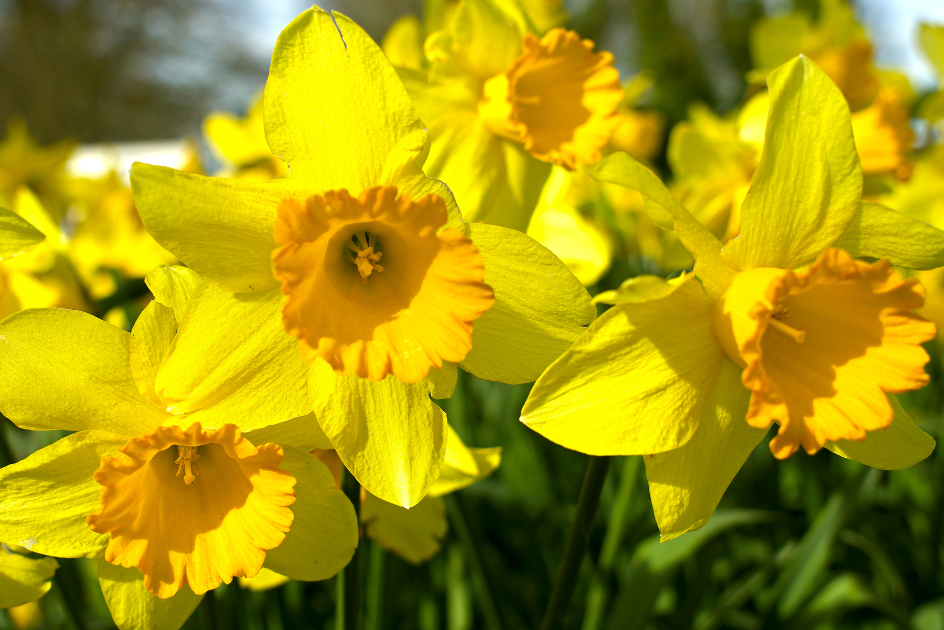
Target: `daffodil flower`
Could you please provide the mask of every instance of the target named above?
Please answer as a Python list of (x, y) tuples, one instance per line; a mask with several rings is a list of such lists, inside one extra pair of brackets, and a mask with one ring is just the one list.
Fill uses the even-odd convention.
[(623, 96), (611, 53), (593, 53), (593, 44), (573, 32), (555, 27), (540, 38), (524, 31), (520, 19), (488, 0), (462, 0), (450, 24), (429, 36), (424, 47), (430, 64), (428, 73), (404, 73), (407, 87), (424, 122), (429, 126), (432, 143), (426, 167), (428, 173), (448, 183), (468, 221), (481, 221), (524, 230), (549, 171), (548, 162), (569, 168), (598, 161), (618, 120), (614, 113)]
[(31, 558), (21, 553), (17, 553), (6, 544), (0, 544), (0, 609), (4, 609), (22, 605), (37, 600), (50, 590), (51, 585), (50, 581), (58, 567), (58, 563), (52, 558)]
[(42, 241), (12, 257), (0, 269), (0, 319), (23, 308), (53, 306), (78, 309), (87, 309), (88, 305), (67, 252), (67, 242), (56, 222), (35, 194), (28, 187), (19, 187), (13, 196), (12, 212), (29, 224), (44, 237)]
[[(429, 397), (450, 397), (457, 373), (456, 363), (480, 378), (511, 383), (530, 382), (579, 335), (596, 313), (585, 290), (557, 258), (523, 233), (495, 226), (464, 224), (448, 188), (421, 171), (428, 136), (396, 74), (374, 42), (348, 18), (314, 8), (302, 14), (285, 29), (277, 42), (264, 97), (266, 133), (270, 146), (289, 165), (293, 179), (258, 182), (196, 176), (157, 166), (135, 164), (131, 177), (135, 201), (149, 231), (163, 245), (218, 288), (195, 297), (190, 317), (194, 327), (178, 332), (178, 343), (194, 349), (207, 344), (228, 345), (235, 354), (229, 365), (239, 366), (242, 338), (262, 329), (269, 335), (270, 355), (288, 363), (299, 362), (299, 350), (311, 363), (308, 404), (349, 470), (371, 494), (405, 507), (415, 505), (438, 477), (445, 453), (446, 419)], [(197, 370), (167, 387), (195, 388), (204, 376)]]
[(872, 63), (872, 48), (861, 25), (855, 19), (852, 8), (846, 0), (823, 0), (817, 21), (813, 22), (807, 13), (798, 11), (778, 17), (759, 20), (753, 25), (750, 35), (751, 56), (756, 69), (748, 76), (761, 82), (770, 70), (801, 54), (811, 59), (835, 82), (854, 110), (866, 105), (874, 98), (880, 87), (879, 75)]
[(0, 538), (43, 554), (62, 557), (100, 557), (99, 572), (105, 596), (120, 628), (139, 627), (143, 613), (168, 627), (179, 627), (205, 592), (237, 576), (255, 574), (264, 565), (296, 579), (316, 580), (328, 578), (349, 562), (358, 541), (353, 506), (335, 486), (329, 470), (307, 451), (331, 444), (306, 413), (305, 364), (295, 355), (278, 351), (269, 328), (246, 331), (238, 352), (205, 342), (193, 348), (186, 345), (200, 294), (221, 291), (184, 268), (158, 268), (146, 278), (155, 299), (140, 316), (130, 334), (82, 312), (54, 309), (34, 309), (15, 314), (0, 323), (0, 344), (4, 358), (0, 371), (0, 411), (22, 428), (37, 430), (61, 429), (76, 432), (0, 471), (4, 491), (0, 501)]
[(215, 155), (226, 165), (223, 175), (230, 175), (240, 178), (266, 180), (291, 176), (286, 165), (271, 152), (265, 138), (263, 115), (263, 102), (260, 94), (255, 97), (245, 117), (240, 119), (230, 113), (222, 112), (211, 113), (204, 119), (203, 126), (204, 134)]
[[(665, 540), (701, 526), (709, 519), (731, 479), (774, 422), (780, 427), (769, 446), (776, 457), (785, 458), (802, 446), (810, 454), (824, 447), (867, 465), (887, 469), (908, 467), (928, 456), (935, 441), (915, 425), (892, 396), (928, 383), (923, 367), (929, 358), (920, 344), (934, 337), (934, 326), (913, 314), (925, 295), (919, 283), (901, 278), (890, 265), (927, 269), (944, 264), (944, 233), (885, 207), (861, 201), (861, 173), (853, 141), (848, 107), (833, 83), (810, 61), (801, 57), (777, 69), (769, 78), (771, 98), (763, 154), (744, 202), (739, 236), (724, 246), (687, 212), (650, 171), (624, 154), (613, 154), (594, 169), (595, 178), (635, 188), (643, 195), (654, 221), (674, 231), (696, 258), (694, 271), (668, 283), (649, 275), (633, 279), (602, 300), (615, 304), (538, 380), (521, 414), (524, 423), (559, 444), (595, 455), (644, 454), (657, 523)], [(860, 262), (857, 257), (882, 258), (876, 263)]]
[(49, 146), (40, 146), (30, 133), (24, 120), (14, 115), (7, 122), (6, 135), (0, 143), (0, 205), (11, 205), (18, 189), (24, 186), (28, 186), (40, 192), (45, 204), (53, 203), (57, 207), (49, 209), (58, 217), (66, 210), (65, 203), (57, 189), (60, 182), (65, 176), (65, 163), (74, 150), (75, 144), (72, 140), (64, 140)]

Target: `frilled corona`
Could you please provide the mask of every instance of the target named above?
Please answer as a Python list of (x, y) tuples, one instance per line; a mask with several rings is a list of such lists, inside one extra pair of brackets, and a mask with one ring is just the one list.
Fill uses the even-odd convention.
[(279, 206), (274, 236), (281, 246), (273, 253), (273, 270), (288, 298), (282, 311), (285, 330), (299, 339), (300, 352), (309, 362), (322, 357), (340, 374), (382, 380), (391, 373), (405, 382), (417, 382), (426, 376), (430, 368), (440, 368), (444, 361), (459, 362), (470, 352), (473, 321), (489, 309), (494, 300), (492, 289), (484, 283), (484, 262), (474, 243), (455, 228), (442, 229), (448, 217), (443, 199), (432, 194), (415, 201), (407, 195), (399, 195), (395, 187), (375, 187), (354, 196), (344, 189), (310, 197), (304, 202), (286, 200)]

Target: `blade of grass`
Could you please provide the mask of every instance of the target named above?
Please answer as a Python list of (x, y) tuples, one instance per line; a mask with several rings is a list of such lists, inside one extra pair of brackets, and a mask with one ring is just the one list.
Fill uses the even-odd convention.
[(471, 573), (473, 586), (486, 623), (485, 627), (489, 630), (502, 630), (503, 626), (482, 564), (480, 555), (475, 538), (471, 535), (458, 492), (443, 497), (446, 504), (449, 520), (458, 537)]

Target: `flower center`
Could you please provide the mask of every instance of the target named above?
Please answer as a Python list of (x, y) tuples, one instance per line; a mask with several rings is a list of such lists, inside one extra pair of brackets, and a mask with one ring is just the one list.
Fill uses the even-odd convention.
[(330, 190), (304, 201), (283, 200), (273, 232), (280, 247), (273, 252), (273, 270), (288, 298), (283, 308), (283, 325), (288, 333), (298, 338), (302, 357), (311, 362), (321, 357), (342, 375), (355, 374), (378, 382), (391, 373), (409, 384), (425, 378), (431, 368), (439, 368), (444, 361), (461, 362), (471, 349), (472, 322), (482, 315), (494, 302), (492, 290), (484, 282), (484, 260), (472, 242), (456, 228), (443, 228), (449, 216), (443, 199), (433, 194), (416, 200), (392, 187), (374, 187), (354, 196), (346, 190)]
[(378, 264), (383, 254), (377, 249), (376, 237), (365, 231), (361, 231), (354, 234), (349, 241), (345, 243), (345, 247), (354, 254), (348, 257), (357, 267), (362, 282), (366, 283), (371, 274), (375, 271), (379, 272), (383, 272), (384, 268)]
[(199, 474), (194, 463), (199, 457), (196, 446), (177, 445), (178, 453), (178, 457), (175, 463), (179, 465), (176, 473), (176, 477), (184, 476), (184, 481), (186, 485), (191, 485)]
[(746, 421), (753, 427), (768, 428), (773, 421), (781, 425), (770, 445), (774, 456), (783, 459), (802, 447), (811, 455), (831, 440), (865, 440), (867, 432), (887, 427), (894, 415), (885, 394), (904, 392), (921, 386), (929, 380), (922, 367), (929, 359), (920, 344), (934, 337), (934, 327), (912, 312), (922, 305), (924, 292), (916, 280), (905, 280), (893, 272), (887, 259), (871, 264), (854, 260), (841, 249), (824, 250), (816, 262), (800, 272), (766, 267), (740, 271), (716, 307), (714, 321), (717, 336), (728, 356), (743, 368), (742, 381), (752, 394)]
[(504, 72), (486, 81), (479, 109), (480, 118), (494, 134), (525, 144), (524, 148), (537, 158), (573, 169), (576, 163), (589, 164), (600, 160), (600, 148), (605, 145), (618, 121), (614, 114), (623, 97), (618, 72), (612, 65), (614, 59), (610, 53), (592, 53), (593, 42), (581, 38), (574, 32), (558, 28), (550, 31), (540, 40), (528, 33), (522, 42), (523, 54)]
[[(267, 551), (280, 545), (295, 516), (289, 507), (295, 500), (295, 476), (279, 467), (284, 455), (282, 448), (272, 443), (257, 447), (242, 437), (236, 425), (204, 430), (199, 422), (186, 429), (174, 426), (160, 427), (145, 436), (130, 439), (117, 456), (104, 457), (93, 478), (102, 486), (99, 512), (88, 515), (86, 522), (92, 531), (110, 536), (104, 559), (111, 564), (137, 568), (144, 574), (145, 588), (162, 599), (173, 596), (185, 583), (198, 595), (239, 575), (255, 575), (262, 566)], [(200, 458), (201, 473), (193, 463)], [(193, 483), (198, 475), (203, 479), (201, 484)], [(176, 476), (170, 473), (176, 463)]]

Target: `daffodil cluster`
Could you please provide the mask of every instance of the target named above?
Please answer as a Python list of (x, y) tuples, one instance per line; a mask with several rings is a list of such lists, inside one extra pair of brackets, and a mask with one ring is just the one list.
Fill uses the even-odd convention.
[[(235, 579), (252, 590), (333, 577), (350, 562), (363, 535), (415, 564), (435, 555), (448, 528), (443, 496), (490, 476), (500, 464), (501, 447), (468, 448), (442, 410), (463, 371), (481, 380), (534, 386), (521, 412), (521, 422), (558, 445), (595, 456), (643, 455), (657, 524), (666, 540), (706, 525), (737, 470), (776, 424), (769, 448), (777, 460), (822, 449), (882, 470), (913, 466), (936, 446), (894, 397), (928, 384), (926, 344), (936, 330), (917, 310), (944, 324), (944, 241), (942, 149), (913, 156), (910, 87), (873, 67), (870, 44), (846, 5), (827, 1), (816, 21), (797, 13), (754, 27), (753, 95), (724, 117), (697, 103), (667, 137), (668, 188), (653, 171), (664, 133), (662, 115), (640, 108), (653, 82), (645, 72), (622, 84), (612, 55), (570, 29), (556, 1), (463, 0), (435, 3), (436, 14), (402, 19), (378, 45), (349, 18), (313, 6), (284, 28), (273, 51), (267, 83), (244, 117), (215, 112), (203, 128), (222, 169), (212, 177), (192, 163), (180, 169), (135, 162), (126, 188), (115, 174), (96, 181), (67, 177), (62, 166), (72, 146), (37, 147), (15, 123), (0, 155), (0, 253), (0, 413), (24, 430), (67, 432), (60, 440), (0, 470), (0, 608), (34, 601), (49, 589), (56, 558), (93, 558), (106, 602), (120, 629), (180, 627), (208, 592)], [(153, 300), (116, 314), (106, 298), (142, 279)], [(940, 61), (944, 35), (928, 27), (921, 34), (932, 60)], [(925, 289), (911, 270), (922, 271), (932, 290), (925, 308)], [(921, 109), (935, 122), (932, 98)]]

